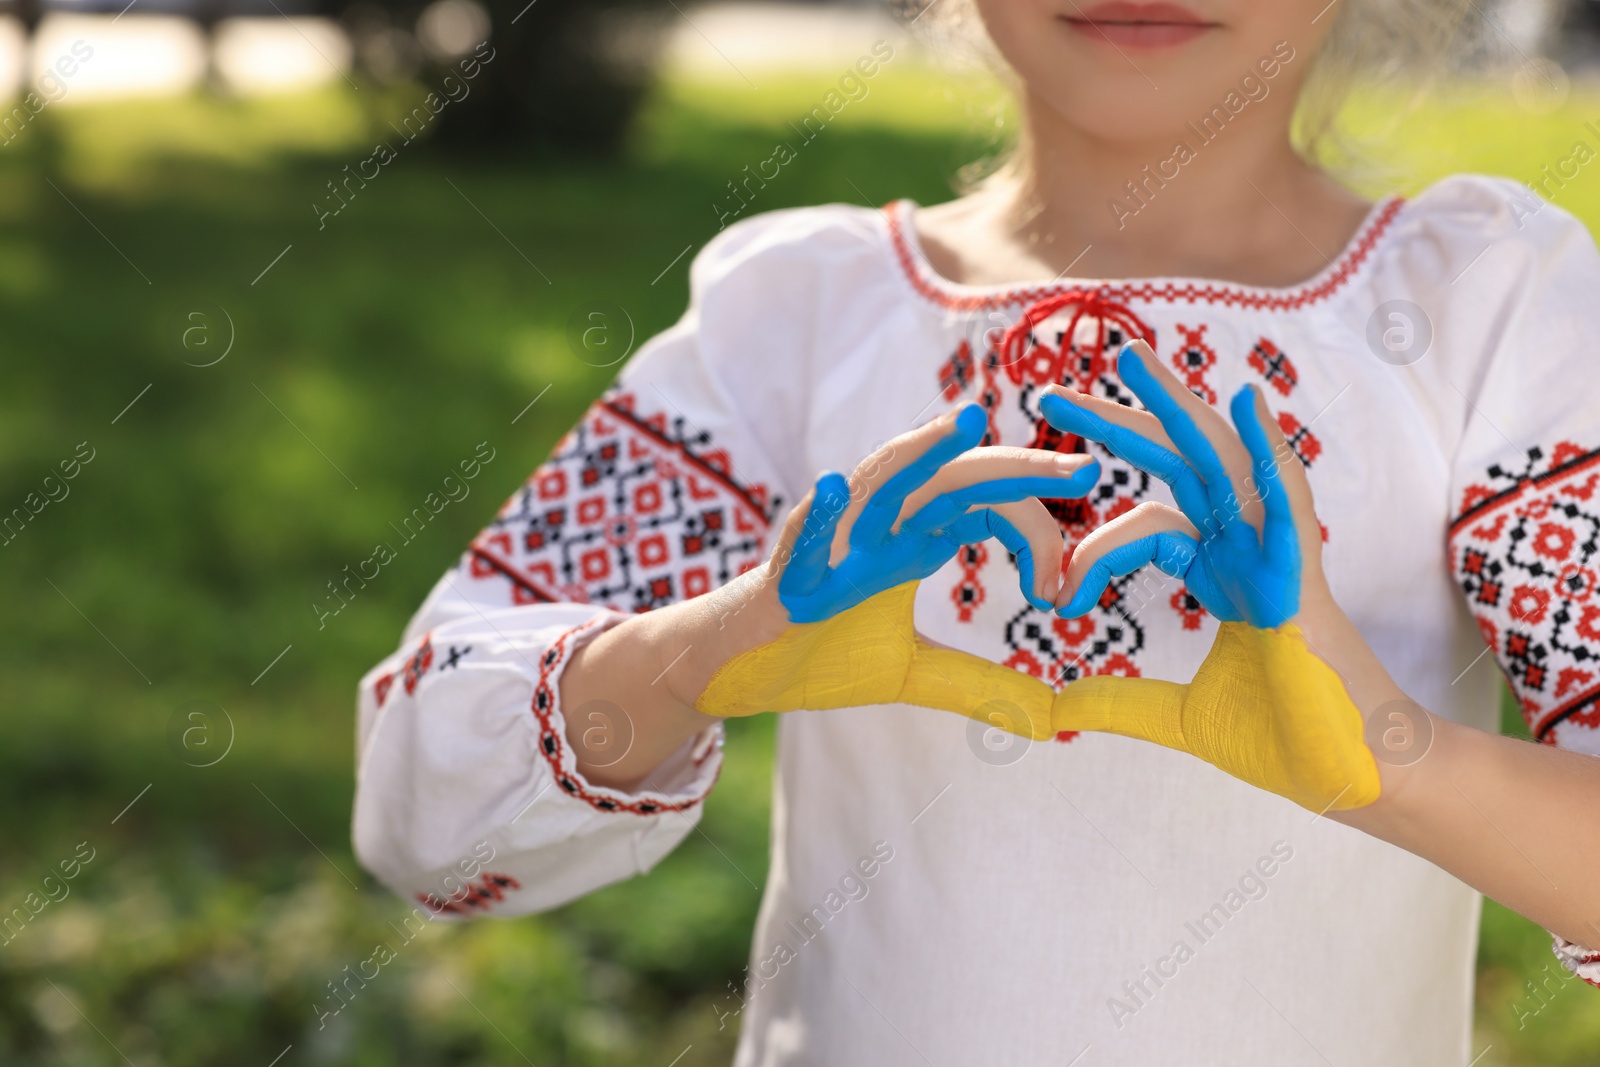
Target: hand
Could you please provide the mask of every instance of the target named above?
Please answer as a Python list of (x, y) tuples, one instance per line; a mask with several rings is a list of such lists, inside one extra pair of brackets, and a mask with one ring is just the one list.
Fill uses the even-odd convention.
[(1017, 557), (1024, 597), (1045, 611), (1053, 607), (1060, 585), (1061, 540), (1058, 526), (1036, 497), (1082, 497), (1098, 478), (1099, 466), (1087, 457), (1025, 449), (975, 448), (987, 425), (981, 407), (972, 405), (895, 440), (847, 479), (833, 472), (822, 475), (812, 493), (791, 513), (767, 568), (767, 580), (776, 575), (777, 601), (788, 617), (781, 632), (722, 663), (694, 704), (699, 712), (720, 716), (904, 702), (978, 715), (991, 700), (1006, 700), (1024, 710), (1025, 732), (1040, 738), (1050, 736), (1051, 688), (1040, 681), (983, 659), (933, 645), (914, 631), (913, 604), (917, 582), (943, 566), (962, 546), (995, 536)]
[(1065, 616), (1082, 614), (1098, 600), (1110, 579), (1151, 563), (1184, 582), (1202, 604), (1224, 621), (1212, 650), (1189, 685), (1138, 679), (1090, 678), (1069, 686), (1057, 697), (1054, 714), (1057, 729), (1106, 731), (1140, 738), (1191, 753), (1235, 776), (1316, 811), (1362, 807), (1380, 795), (1379, 769), (1363, 740), (1363, 718), (1337, 673), (1308, 646), (1301, 626), (1303, 605), (1336, 610), (1320, 567), (1320, 533), (1305, 472), (1268, 413), (1259, 391), (1247, 387), (1234, 396), (1230, 409), (1238, 432), (1164, 370), (1143, 342), (1133, 343), (1119, 355), (1118, 373), (1150, 411), (1144, 414), (1055, 386), (1041, 401), (1041, 411), (1054, 427), (1092, 439), (1171, 486), (1180, 510), (1148, 503), (1096, 530), (1074, 551), (1063, 590), (1073, 590), (1058, 610)]
[[(1223, 621), (1245, 621), (1258, 628), (1274, 628), (1298, 614), (1302, 563), (1300, 534), (1289, 498), (1278, 477), (1279, 461), (1295, 458), (1268, 416), (1258, 392), (1246, 386), (1235, 395), (1229, 408), (1238, 431), (1236, 436), (1216, 412), (1183, 387), (1151, 357), (1149, 364), (1132, 344), (1118, 358), (1118, 373), (1150, 411), (1144, 413), (1058, 386), (1041, 398), (1040, 409), (1053, 427), (1094, 441), (1170, 486), (1181, 510), (1152, 502), (1094, 532), (1080, 547), (1086, 552), (1068, 577), (1076, 592), (1058, 613), (1070, 619), (1089, 612), (1112, 579), (1152, 563), (1169, 576), (1178, 578), (1211, 614)], [(1297, 460), (1290, 469), (1309, 506), (1309, 485)]]

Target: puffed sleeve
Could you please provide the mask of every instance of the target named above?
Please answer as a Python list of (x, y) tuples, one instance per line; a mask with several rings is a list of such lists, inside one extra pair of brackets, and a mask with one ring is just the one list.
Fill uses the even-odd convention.
[[(1471, 282), (1499, 307), (1487, 336), (1488, 356), (1474, 373), (1454, 383), (1464, 400), (1462, 433), (1453, 468), (1453, 502), (1448, 544), (1454, 578), (1537, 741), (1600, 757), (1600, 444), (1600, 347), (1595, 340), (1600, 321), (1600, 254), (1584, 225), (1561, 209), (1534, 200), (1528, 191), (1505, 182), (1506, 224), (1485, 243), (1482, 276)], [(1579, 976), (1600, 985), (1600, 952), (1556, 938), (1558, 957)]]
[(568, 745), (559, 681), (575, 647), (630, 615), (707, 593), (763, 560), (782, 513), (794, 500), (806, 395), (804, 353), (760, 343), (772, 323), (760, 320), (763, 308), (793, 292), (794, 220), (766, 215), (728, 229), (698, 255), (691, 270), (691, 305), (677, 324), (645, 345), (445, 574), (413, 618), (400, 648), (366, 673), (359, 686), (357, 787), (353, 820), (354, 850), (365, 867), (399, 894), (442, 914), (519, 914), (549, 908), (652, 867), (690, 832), (721, 765), (719, 726), (689, 741), (632, 793), (586, 782)]

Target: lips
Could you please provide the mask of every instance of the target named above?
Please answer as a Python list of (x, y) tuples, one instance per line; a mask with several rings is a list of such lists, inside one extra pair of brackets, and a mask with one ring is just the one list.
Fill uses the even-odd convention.
[(1184, 7), (1169, 3), (1134, 3), (1127, 0), (1109, 0), (1088, 6), (1072, 5), (1069, 13), (1061, 17), (1073, 30), (1086, 37), (1123, 48), (1151, 49), (1175, 46), (1193, 40), (1217, 26)]

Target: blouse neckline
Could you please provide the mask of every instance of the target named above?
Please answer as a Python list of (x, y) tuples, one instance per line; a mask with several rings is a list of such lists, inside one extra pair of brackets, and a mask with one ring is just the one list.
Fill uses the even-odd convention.
[(967, 311), (1023, 305), (1076, 289), (1091, 291), (1111, 300), (1181, 303), (1207, 303), (1273, 311), (1295, 310), (1326, 299), (1348, 282), (1379, 246), (1407, 201), (1403, 196), (1391, 195), (1376, 202), (1340, 253), (1326, 267), (1307, 281), (1288, 287), (1261, 287), (1193, 277), (1165, 277), (1122, 279), (1065, 278), (1051, 282), (972, 285), (955, 282), (938, 273), (927, 258), (915, 229), (914, 215), (919, 205), (908, 199), (895, 200), (882, 209), (893, 251), (909, 283), (923, 298), (946, 310)]

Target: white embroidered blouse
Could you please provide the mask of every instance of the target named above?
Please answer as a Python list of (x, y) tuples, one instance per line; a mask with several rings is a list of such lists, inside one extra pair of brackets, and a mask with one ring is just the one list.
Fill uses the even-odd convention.
[[(990, 442), (1095, 452), (1105, 472), (1088, 499), (1052, 505), (1069, 542), (1143, 500), (1171, 501), (1163, 485), (1039, 419), (1036, 396), (1051, 381), (1132, 403), (1111, 369), (1119, 344), (1140, 335), (1208, 402), (1259, 382), (1309, 473), (1325, 528), (1327, 573), (1337, 598), (1407, 693), (1434, 712), (1489, 731), (1498, 728), (1496, 660), (1537, 740), (1600, 755), (1600, 347), (1593, 336), (1600, 256), (1582, 224), (1508, 181), (1463, 175), (1376, 205), (1350, 245), (1309, 283), (1279, 290), (1180, 278), (972, 287), (939, 278), (916, 243), (914, 205), (820, 207), (759, 215), (727, 229), (696, 256), (685, 317), (645, 346), (446, 574), (409, 625), (402, 645), (361, 681), (355, 846), (364, 865), (397, 892), (443, 913), (532, 913), (649, 869), (691, 832), (723, 759), (716, 728), (668, 760), (651, 791), (624, 793), (585, 782), (568, 749), (557, 682), (572, 648), (628, 614), (705, 593), (764, 558), (778, 522), (824, 468), (847, 471), (881, 442), (951, 407), (976, 400), (990, 412)], [(1423, 860), (1241, 783), (1192, 757), (1133, 740), (1094, 733), (1008, 746), (962, 717), (903, 705), (784, 715), (780, 723), (771, 863), (744, 992), (739, 1064), (1038, 1064), (1128, 1064), (1465, 1064), (1480, 896)], [(1210, 646), (1216, 625), (1179, 584), (1153, 571), (1118, 580), (1089, 617), (1064, 621), (1027, 605), (1006, 551), (994, 542), (970, 548), (920, 587), (917, 618), (927, 636), (1062, 685), (1092, 673), (1188, 680)], [(1600, 982), (1600, 954), (1558, 940), (1558, 954), (1584, 978)], [(1030, 309), (1038, 327), (1007, 332)]]

